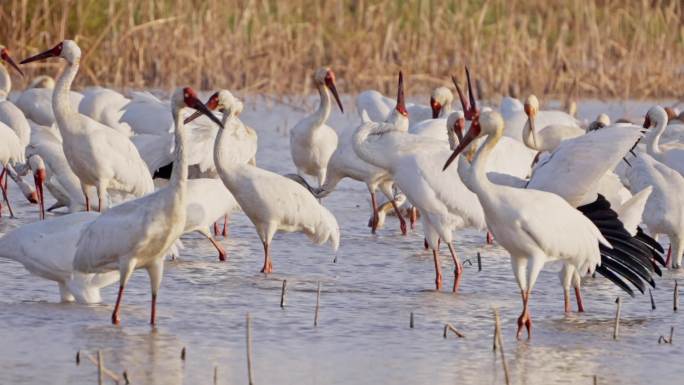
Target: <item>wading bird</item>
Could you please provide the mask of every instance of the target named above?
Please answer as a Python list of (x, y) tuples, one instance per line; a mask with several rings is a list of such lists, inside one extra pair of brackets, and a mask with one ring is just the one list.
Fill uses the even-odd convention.
[(71, 168), (80, 180), (86, 202), (86, 209), (89, 208), (88, 188), (95, 187), (98, 195), (98, 210), (104, 212), (108, 189), (118, 193), (129, 194), (137, 197), (153, 192), (154, 188), (151, 175), (132, 142), (124, 135), (76, 111), (69, 100), (69, 90), (79, 68), (81, 50), (73, 40), (65, 40), (51, 49), (23, 60), (23, 64), (54, 57), (64, 58), (67, 64), (54, 89), (52, 100), (52, 105), (63, 142), (64, 153)]
[(77, 247), (74, 263), (75, 270), (88, 273), (97, 273), (118, 270), (120, 274), (120, 284), (116, 303), (112, 316), (112, 323), (120, 324), (119, 312), (125, 286), (134, 270), (138, 268), (145, 268), (150, 278), (152, 295), (150, 323), (154, 325), (156, 321), (156, 299), (162, 277), (165, 254), (184, 232), (186, 223), (188, 167), (186, 149), (186, 134), (183, 122), (183, 108), (189, 107), (202, 111), (220, 126), (220, 121), (205, 106), (190, 87), (176, 89), (172, 97), (171, 102), (175, 125), (176, 158), (170, 182), (167, 186), (141, 198), (125, 202), (114, 207), (102, 214), (82, 231)]

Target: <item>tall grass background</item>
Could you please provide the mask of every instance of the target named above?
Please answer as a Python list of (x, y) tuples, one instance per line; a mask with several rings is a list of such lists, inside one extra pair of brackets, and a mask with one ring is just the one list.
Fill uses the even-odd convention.
[[(370, 88), (392, 93), (398, 69), (406, 71), (408, 92), (424, 94), (437, 85), (448, 84), (449, 74), (461, 73), (464, 63), (470, 65), (486, 97), (532, 92), (542, 95), (560, 97), (641, 98), (681, 97), (684, 89), (684, 3), (680, 0), (407, 0), (89, 0), (0, 0), (0, 44), (5, 44), (18, 59), (50, 47), (66, 37), (77, 41), (84, 52), (78, 86), (103, 85), (121, 89), (170, 88), (179, 84), (190, 84), (203, 89), (228, 88), (247, 93), (264, 93), (278, 95), (301, 95), (311, 93), (311, 71), (318, 66), (329, 65), (335, 70), (341, 92), (355, 92)], [(28, 75), (56, 74), (61, 64), (54, 61), (31, 67)]]

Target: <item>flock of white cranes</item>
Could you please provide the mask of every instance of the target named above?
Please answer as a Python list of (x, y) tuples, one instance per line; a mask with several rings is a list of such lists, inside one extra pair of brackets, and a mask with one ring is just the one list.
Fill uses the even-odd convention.
[[(302, 232), (318, 245), (328, 242), (337, 251), (341, 235), (334, 215), (324, 205), (325, 199), (345, 177), (365, 183), (371, 195), (372, 212), (368, 225), (375, 234), (389, 212), (395, 212), (403, 234), (420, 218), (425, 242), (434, 259), (436, 289), (440, 291), (443, 282), (440, 245), (445, 244), (454, 265), (453, 291), (457, 292), (463, 271), (453, 231), (466, 227), (481, 230), (510, 253), (513, 272), (520, 290), (524, 309), (518, 320), (518, 338), (525, 327), (529, 337), (532, 323), (528, 305), (537, 276), (547, 262), (557, 261), (564, 265), (559, 277), (565, 294), (565, 311), (570, 312), (570, 289), (574, 290), (579, 312), (584, 310), (580, 287), (583, 277), (597, 272), (630, 294), (654, 286), (662, 267), (680, 268), (684, 252), (684, 200), (678, 193), (684, 190), (684, 124), (658, 105), (647, 112), (643, 126), (626, 123), (611, 124), (604, 114), (585, 128), (573, 117), (561, 111), (540, 111), (538, 98), (530, 96), (523, 102), (505, 97), (499, 111), (478, 105), (468, 70), (466, 92), (453, 77), (461, 108), (453, 108), (454, 95), (447, 86), (434, 89), (428, 106), (406, 104), (400, 72), (396, 101), (372, 90), (361, 93), (356, 100), (361, 122), (340, 132), (326, 124), (335, 102), (343, 113), (334, 72), (325, 66), (312, 75), (320, 96), (320, 106), (290, 129), (290, 152), (298, 175), (280, 175), (256, 166), (257, 134), (239, 119), (244, 104), (227, 90), (219, 90), (203, 104), (191, 88), (178, 88), (167, 103), (147, 93), (133, 93), (132, 100), (112, 90), (94, 87), (78, 94), (70, 89), (78, 71), (82, 52), (74, 41), (66, 40), (46, 51), (23, 60), (21, 64), (52, 58), (63, 58), (66, 67), (56, 82), (43, 76), (22, 92), (12, 91), (9, 70), (0, 65), (0, 185), (9, 215), (13, 216), (7, 192), (10, 176), (30, 201), (39, 204), (39, 221), (16, 228), (0, 238), (0, 256), (21, 262), (31, 273), (58, 283), (62, 301), (100, 302), (100, 289), (119, 280), (119, 290), (111, 321), (118, 325), (124, 289), (134, 269), (146, 268), (151, 282), (151, 324), (155, 324), (155, 305), (166, 257), (178, 253), (179, 238), (186, 233), (198, 231), (214, 244), (222, 262), (227, 254), (215, 237), (220, 231), (217, 221), (223, 219), (223, 234), (229, 214), (240, 209), (252, 222), (264, 247), (263, 273), (272, 273), (271, 243), (276, 231)], [(56, 202), (47, 212), (64, 207), (69, 213), (46, 218), (44, 185)], [(6, 48), (0, 47), (0, 58), (23, 76)], [(671, 245), (666, 257), (655, 237), (666, 235)], [(35, 191), (21, 177), (33, 174)], [(388, 201), (380, 205), (376, 196), (378, 188)], [(307, 176), (316, 180), (315, 187), (305, 182)], [(411, 208), (402, 212), (405, 201)]]

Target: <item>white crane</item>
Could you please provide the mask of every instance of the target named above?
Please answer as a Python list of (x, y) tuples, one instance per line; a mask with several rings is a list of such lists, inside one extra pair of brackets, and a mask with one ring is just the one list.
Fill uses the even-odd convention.
[[(622, 210), (623, 200), (619, 197), (616, 205), (612, 205), (603, 195), (607, 186), (611, 194), (614, 187), (605, 183), (606, 180), (614, 180), (621, 190), (621, 185), (611, 170), (622, 160), (634, 143), (642, 134), (640, 128), (609, 127), (574, 138), (565, 140), (545, 159), (538, 164), (529, 180), (520, 179), (513, 181), (511, 175), (488, 174), (489, 180), (499, 184), (554, 193), (563, 198), (567, 203), (581, 211), (599, 230), (604, 237), (613, 245), (614, 249), (601, 247), (601, 258), (602, 264), (598, 271), (633, 296), (633, 290), (617, 276), (622, 275), (643, 293), (647, 283), (654, 285), (653, 274), (660, 274), (660, 270), (649, 261), (654, 259), (664, 264), (660, 246), (652, 247), (656, 242), (646, 235), (637, 232), (635, 224), (629, 226), (635, 228), (633, 232), (627, 231), (616, 211), (620, 210), (627, 216), (640, 218), (644, 205), (639, 206), (639, 199), (645, 204), (645, 198), (640, 196), (632, 198), (625, 203), (626, 207)], [(563, 285), (565, 308), (569, 312), (569, 286), (574, 286), (579, 311), (583, 311), (580, 283), (581, 275), (570, 263), (566, 262), (561, 273), (561, 281)]]
[[(406, 235), (408, 231), (405, 219), (399, 210), (400, 205), (396, 202), (393, 191), (394, 180), (386, 170), (375, 166), (361, 159), (355, 152), (353, 143), (352, 132), (347, 132), (342, 135), (337, 148), (332, 156), (328, 166), (326, 181), (316, 196), (324, 197), (331, 193), (342, 179), (349, 178), (365, 183), (370, 194), (372, 211), (371, 224), (371, 232), (375, 234), (379, 225), (379, 217), (376, 191), (380, 189), (392, 206), (400, 223), (402, 234)], [(403, 88), (403, 79), (400, 78), (395, 111), (406, 111)], [(362, 124), (366, 124), (371, 122), (366, 114), (362, 116)], [(408, 126), (404, 125), (396, 129), (406, 131)]]
[(551, 124), (541, 128), (537, 128), (535, 123), (536, 117), (539, 112), (539, 102), (535, 95), (530, 95), (525, 102), (524, 108), (528, 118), (523, 129), (522, 136), (523, 142), (530, 148), (542, 152), (550, 152), (557, 148), (563, 140), (577, 137), (584, 134), (586, 131), (575, 124)]
[(338, 137), (334, 129), (326, 124), (331, 112), (332, 104), (330, 93), (332, 93), (341, 111), (344, 112), (336, 87), (334, 71), (327, 67), (323, 67), (315, 71), (313, 78), (320, 96), (320, 103), (318, 109), (298, 122), (290, 131), (290, 150), (293, 161), (300, 175), (310, 175), (316, 177), (319, 188), (325, 183), (327, 167), (330, 159), (338, 144)]
[(668, 125), (667, 112), (660, 106), (657, 105), (650, 108), (646, 115), (643, 127), (648, 128), (654, 127), (655, 133), (648, 136), (646, 146), (647, 153), (652, 157), (662, 163), (676, 171), (680, 174), (684, 176), (684, 144), (680, 143), (674, 143), (666, 146), (660, 144), (660, 139)]
[[(508, 97), (503, 98), (500, 106), (500, 110), (505, 122), (505, 128), (504, 135), (523, 142), (523, 129), (528, 120), (528, 117), (524, 109), (524, 105), (519, 100)], [(554, 124), (565, 126), (573, 126), (579, 128), (580, 126), (577, 120), (572, 116), (564, 111), (550, 110), (543, 110), (536, 113), (535, 120), (536, 126), (542, 128)]]
[(234, 145), (230, 132), (238, 129), (229, 126), (242, 124), (236, 115), (242, 108), (242, 103), (225, 90), (221, 90), (218, 96), (218, 108), (223, 114), (223, 126), (216, 138), (214, 160), (220, 178), (233, 195), (244, 212), (254, 225), (264, 247), (264, 264), (261, 272), (269, 274), (273, 270), (270, 252), (270, 245), (274, 234), (278, 231), (294, 232), (298, 231), (302, 232), (318, 245), (329, 241), (336, 252), (339, 246), (339, 228), (333, 214), (320, 204), (308, 190), (293, 180), (248, 164), (238, 164), (224, 157)]
[(59, 57), (65, 59), (67, 66), (57, 82), (52, 99), (52, 105), (63, 141), (64, 153), (71, 168), (81, 181), (87, 208), (89, 208), (88, 188), (95, 187), (98, 195), (98, 211), (104, 211), (108, 190), (137, 197), (153, 192), (154, 188), (151, 175), (132, 142), (124, 135), (86, 116), (79, 114), (70, 103), (68, 93), (72, 83), (78, 71), (81, 51), (77, 44), (71, 40), (65, 40), (49, 50), (26, 59), (21, 62), (23, 64), (52, 57)]
[(581, 272), (594, 271), (601, 261), (599, 243), (611, 247), (593, 223), (559, 196), (548, 192), (520, 189), (494, 184), (486, 177), (486, 164), (487, 158), (503, 134), (504, 122), (499, 112), (487, 111), (474, 119), (468, 133), (444, 165), (445, 170), (459, 153), (465, 149), (474, 138), (487, 135), (486, 141), (478, 150), (470, 166), (463, 157), (459, 157), (459, 173), (466, 186), (478, 196), (484, 210), (487, 224), (499, 244), (511, 254), (511, 261), (516, 279), (520, 288), (523, 305), (523, 311), (518, 320), (518, 338), (524, 325), (530, 337), (532, 323), (528, 305), (532, 289), (541, 270), (546, 262), (558, 260), (568, 263)]
[(219, 125), (220, 121), (199, 101), (195, 92), (189, 87), (176, 89), (171, 99), (175, 123), (176, 157), (172, 176), (168, 186), (146, 196), (119, 204), (102, 214), (82, 231), (77, 247), (74, 262), (75, 270), (91, 273), (118, 270), (120, 274), (120, 285), (117, 300), (112, 316), (112, 322), (117, 325), (120, 321), (119, 311), (124, 288), (134, 269), (145, 268), (150, 276), (152, 297), (150, 323), (154, 325), (156, 321), (156, 300), (163, 273), (164, 255), (183, 233), (186, 225), (188, 164), (186, 150), (186, 134), (184, 129), (182, 112), (185, 107), (191, 107), (202, 111)]
[(671, 245), (668, 254), (668, 264), (671, 259), (673, 269), (681, 266), (682, 256), (684, 252), (684, 201), (680, 194), (684, 189), (684, 177), (648, 154), (641, 153), (635, 159), (631, 159), (632, 167), (627, 168), (626, 175), (630, 190), (634, 192), (652, 186), (653, 190), (649, 197), (644, 210), (643, 220), (648, 230), (652, 235), (667, 234)]
[[(461, 182), (454, 169), (450, 178), (439, 172), (439, 166), (449, 154), (449, 150), (442, 141), (432, 139), (406, 133), (404, 129), (408, 124), (407, 114), (401, 106), (397, 106), (385, 123), (366, 122), (356, 129), (353, 137), (354, 149), (359, 157), (365, 161), (389, 172), (399, 188), (420, 212), (427, 243), (432, 250), (435, 267), (435, 286), (438, 291), (442, 285), (441, 264), (438, 251), (438, 243), (440, 239), (447, 244), (455, 266), (453, 292), (457, 291), (460, 283), (462, 267), (452, 243), (454, 230), (466, 226), (484, 229), (484, 215), (476, 195), (469, 191)], [(402, 73), (398, 86), (402, 89)], [(452, 132), (451, 127), (445, 130)]]
[(120, 277), (117, 271), (93, 274), (81, 273), (73, 269), (73, 262), (78, 240), (82, 229), (87, 226), (98, 217), (98, 213), (74, 213), (24, 225), (9, 232), (0, 239), (0, 257), (9, 259), (19, 262), (31, 273), (39, 277), (57, 282), (59, 286), (60, 295), (63, 302), (96, 303), (101, 302), (100, 289), (113, 283)]

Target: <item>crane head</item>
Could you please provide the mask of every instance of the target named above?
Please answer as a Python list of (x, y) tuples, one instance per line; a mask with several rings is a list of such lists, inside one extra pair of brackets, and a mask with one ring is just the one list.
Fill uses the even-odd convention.
[(35, 61), (44, 60), (48, 58), (55, 57), (60, 57), (64, 46), (64, 42), (61, 42), (54, 47), (43, 52), (30, 57), (25, 59), (20, 62), (20, 64), (25, 64), (30, 63)]
[(344, 111), (343, 106), (340, 99), (336, 86), (336, 78), (334, 73), (331, 68), (327, 67), (322, 67), (315, 71), (314, 75), (314, 79), (317, 84), (321, 84), (330, 90), (334, 97), (338, 106), (343, 113)]
[(220, 120), (209, 110), (205, 104), (200, 101), (196, 93), (191, 87), (186, 87), (182, 89), (182, 96), (184, 105), (188, 107), (196, 109), (199, 112), (205, 115), (210, 119), (216, 123), (222, 129), (222, 124)]

